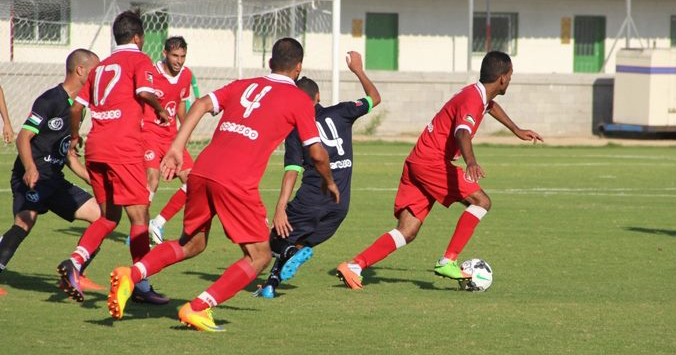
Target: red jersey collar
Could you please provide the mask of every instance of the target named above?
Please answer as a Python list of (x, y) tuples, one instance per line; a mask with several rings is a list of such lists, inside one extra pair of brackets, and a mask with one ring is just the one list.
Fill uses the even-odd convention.
[(120, 51), (134, 51), (138, 52), (139, 50), (137, 45), (133, 43), (129, 43), (129, 44), (120, 45), (116, 45), (113, 50), (113, 53)]
[(480, 96), (481, 96), (484, 107), (486, 107), (488, 103), (487, 101), (487, 97), (486, 90), (484, 86), (481, 82), (477, 82), (475, 85), (475, 86), (479, 92)]
[(156, 66), (159, 72), (172, 84), (176, 84), (178, 81), (182, 73), (186, 66), (182, 66), (180, 71), (179, 72), (176, 76), (172, 76), (168, 73), (164, 71), (163, 61), (156, 61)]
[(284, 75), (273, 73), (272, 73), (265, 76), (266, 79), (276, 82), (279, 82), (288, 84), (296, 86), (294, 81), (291, 78)]

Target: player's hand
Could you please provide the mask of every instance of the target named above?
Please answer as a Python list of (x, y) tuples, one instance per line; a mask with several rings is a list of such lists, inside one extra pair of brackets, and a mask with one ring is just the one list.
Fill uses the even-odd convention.
[(7, 144), (12, 143), (14, 139), (14, 133), (12, 127), (9, 125), (4, 125), (3, 130), (3, 139), (6, 145)]
[(35, 186), (39, 178), (39, 173), (35, 167), (34, 167), (27, 169), (23, 177), (23, 180), (26, 185), (32, 190)]
[(523, 140), (532, 141), (534, 145), (536, 142), (537, 144), (537, 141), (543, 142), (543, 140), (541, 136), (537, 133), (531, 130), (519, 130), (515, 133), (518, 138), (519, 138)]
[(181, 169), (183, 162), (183, 156), (182, 151), (177, 150), (172, 147), (167, 152), (161, 162), (160, 167), (162, 176), (165, 181), (169, 181), (173, 179)]
[(347, 64), (349, 69), (354, 73), (358, 72), (363, 70), (363, 64), (361, 54), (355, 51), (349, 51), (346, 58), (346, 62)]
[(476, 163), (469, 163), (471, 164), (467, 164), (466, 169), (465, 175), (466, 179), (470, 181), (471, 182), (478, 182), (478, 180), (485, 177), (485, 174), (481, 167)]
[(340, 193), (338, 188), (334, 181), (329, 184), (325, 184), (327, 183), (323, 181), (322, 182), (321, 188), (323, 193), (327, 193), (328, 192), (332, 197), (335, 203), (339, 203), (340, 201)]
[(165, 109), (164, 109), (160, 111), (156, 111), (157, 114), (159, 119), (160, 119), (161, 124), (168, 124), (170, 121), (170, 119), (168, 111)]
[(288, 217), (284, 208), (278, 208), (275, 213), (273, 220), (273, 227), (278, 235), (282, 238), (287, 238), (293, 230), (293, 229), (288, 220)]
[(83, 143), (82, 137), (78, 136), (73, 136), (72, 135), (69, 149), (69, 153), (72, 153), (74, 156), (79, 157), (81, 156), (79, 152), (82, 147)]

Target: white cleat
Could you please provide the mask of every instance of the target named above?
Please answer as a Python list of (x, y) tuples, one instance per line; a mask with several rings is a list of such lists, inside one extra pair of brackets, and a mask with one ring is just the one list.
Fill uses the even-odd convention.
[(163, 227), (159, 226), (159, 224), (153, 219), (151, 219), (149, 225), (149, 229), (151, 240), (153, 243), (157, 244), (161, 244), (163, 241)]

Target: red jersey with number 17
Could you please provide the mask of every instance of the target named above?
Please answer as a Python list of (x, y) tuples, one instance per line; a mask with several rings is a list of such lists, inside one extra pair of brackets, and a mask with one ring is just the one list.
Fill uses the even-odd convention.
[(143, 104), (138, 97), (139, 93), (146, 92), (154, 93), (153, 82), (153, 67), (150, 58), (138, 49), (135, 44), (119, 45), (114, 49), (113, 53), (89, 73), (88, 79), (75, 100), (90, 109), (92, 120), (92, 128), (88, 135), (85, 152), (86, 161), (122, 164), (127, 163), (143, 163), (143, 150), (141, 138), (141, 127), (143, 115)]
[(176, 137), (177, 129), (176, 119), (179, 104), (190, 97), (190, 89), (192, 78), (192, 72), (184, 65), (176, 76), (172, 76), (165, 72), (162, 61), (157, 61), (153, 71), (154, 77), (153, 81), (155, 93), (161, 104), (167, 111), (169, 115), (169, 122), (162, 124), (151, 106), (146, 104), (144, 108), (143, 131), (145, 136), (144, 139), (150, 139), (146, 133), (151, 133), (151, 139), (159, 139), (170, 142)]
[(428, 125), (421, 135), (412, 151), (406, 160), (413, 163), (432, 165), (439, 165), (448, 163), (460, 157), (461, 153), (455, 135), (460, 130), (467, 130), (473, 138), (483, 118), (484, 114), (492, 108), (493, 101), (487, 101), (486, 91), (482, 83), (478, 83), (466, 86), (449, 100)]
[(304, 147), (321, 141), (314, 119), (315, 113), (313, 104), (309, 96), (295, 86), (293, 80), (288, 77), (276, 74), (271, 74), (264, 77), (235, 81), (224, 87), (208, 94), (212, 102), (214, 113), (224, 111), (211, 141), (197, 159), (191, 173), (217, 182), (234, 192), (238, 192), (244, 196), (248, 194), (258, 194), (258, 185), (267, 165), (270, 156), (276, 147), (287, 137), (295, 126), (298, 130), (300, 139)]

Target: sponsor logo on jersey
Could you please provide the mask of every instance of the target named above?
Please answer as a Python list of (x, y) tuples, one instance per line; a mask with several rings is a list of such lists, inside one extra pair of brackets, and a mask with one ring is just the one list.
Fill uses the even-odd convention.
[(249, 127), (243, 125), (230, 122), (223, 122), (219, 128), (220, 131), (237, 133), (242, 135), (252, 140), (256, 140), (258, 138), (259, 134), (257, 131)]
[(51, 130), (56, 131), (63, 129), (64, 123), (63, 119), (59, 117), (54, 117), (56, 118), (51, 118), (47, 123), (48, 126)]
[(145, 73), (147, 81), (151, 83), (153, 83), (153, 76), (152, 72), (146, 71)]
[(333, 162), (330, 163), (330, 167), (332, 170), (339, 169), (349, 168), (352, 167), (352, 162), (350, 159), (346, 159), (344, 160)]
[(144, 159), (147, 161), (152, 161), (155, 157), (155, 152), (152, 150), (147, 150), (144, 155)]
[(253, 83), (245, 90), (240, 99), (240, 104), (246, 109), (243, 115), (243, 118), (248, 118), (251, 114), (253, 110), (258, 108), (261, 106), (260, 101), (272, 88), (271, 86), (265, 86), (251, 101), (249, 98), (259, 85), (257, 83)]
[(62, 166), (65, 164), (65, 160), (64, 158), (60, 158), (54, 157), (50, 154), (50, 155), (44, 157), (43, 159), (44, 161), (53, 165)]
[(93, 119), (104, 120), (108, 120), (117, 119), (121, 118), (121, 110), (117, 109), (118, 110), (102, 111), (91, 111), (91, 116)]
[(464, 121), (465, 121), (473, 125), (477, 124), (476, 123), (476, 122), (472, 116), (468, 114), (464, 119)]
[(162, 99), (164, 96), (164, 92), (162, 90), (158, 89), (154, 89), (155, 95), (156, 95), (158, 99)]
[(26, 192), (25, 197), (28, 201), (35, 203), (37, 203), (40, 199), (39, 193), (35, 190), (30, 190)]
[(70, 147), (71, 141), (71, 137), (72, 136), (68, 135), (66, 137), (62, 138), (61, 142), (59, 144), (59, 154), (64, 157), (66, 156)]

